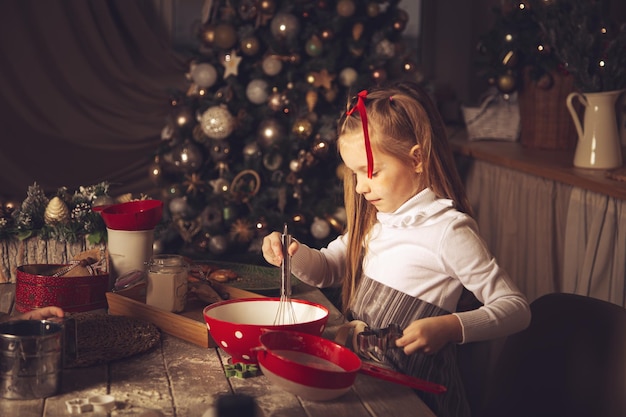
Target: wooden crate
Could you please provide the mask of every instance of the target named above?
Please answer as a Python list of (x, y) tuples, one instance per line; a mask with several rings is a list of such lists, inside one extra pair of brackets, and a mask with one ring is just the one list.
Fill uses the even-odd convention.
[(66, 264), (73, 260), (75, 256), (87, 250), (94, 248), (95, 246), (88, 242), (87, 237), (76, 242), (71, 243), (67, 242), (62, 242), (53, 239), (47, 240), (43, 240), (37, 237), (33, 237), (23, 240), (15, 238), (0, 240), (0, 283), (7, 282), (15, 283), (17, 267), (28, 264)]
[[(146, 320), (159, 327), (162, 331), (200, 346), (207, 347), (216, 346), (209, 334), (203, 315), (203, 310), (207, 304), (198, 300), (189, 300), (183, 312), (179, 313), (168, 312), (145, 304), (145, 287), (137, 286), (128, 291), (110, 292), (106, 294), (108, 304), (109, 314), (126, 316)], [(223, 284), (219, 284), (222, 292), (227, 292), (232, 299), (255, 297), (265, 297), (262, 295)], [(211, 285), (219, 285), (215, 283)]]

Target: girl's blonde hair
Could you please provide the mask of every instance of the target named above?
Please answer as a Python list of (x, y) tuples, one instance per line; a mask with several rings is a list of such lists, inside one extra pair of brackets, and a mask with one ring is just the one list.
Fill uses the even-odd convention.
[[(445, 127), (440, 115), (428, 93), (416, 84), (408, 82), (402, 82), (391, 85), (376, 87), (368, 92), (365, 102), (369, 135), (372, 148), (402, 160), (410, 167), (414, 167), (414, 160), (411, 155), (412, 148), (418, 144), (422, 163), (421, 179), (423, 187), (429, 187), (438, 197), (452, 200), (458, 210), (471, 215), (471, 209), (448, 142)], [(376, 209), (355, 191), (356, 184), (354, 175), (345, 169), (344, 178), (344, 199), (347, 217), (348, 246), (346, 276), (343, 282), (342, 301), (344, 312), (348, 311), (362, 274), (362, 262), (367, 246), (367, 236), (376, 220)], [(353, 111), (350, 116), (345, 113), (338, 122), (338, 144), (343, 135), (363, 130), (359, 111)], [(357, 99), (349, 99), (348, 112), (355, 104)]]

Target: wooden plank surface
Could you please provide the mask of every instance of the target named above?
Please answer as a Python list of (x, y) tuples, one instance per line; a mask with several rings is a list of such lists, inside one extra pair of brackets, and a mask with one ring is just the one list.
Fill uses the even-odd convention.
[[(102, 365), (63, 370), (60, 391), (58, 395), (46, 399), (24, 400), (0, 400), (0, 417), (59, 417), (69, 415), (65, 402), (77, 398), (86, 398), (102, 394), (114, 395), (116, 406), (109, 416), (138, 416), (149, 410), (158, 410), (168, 417), (202, 417), (206, 411), (213, 407), (219, 396), (235, 392), (253, 396), (258, 405), (259, 417), (435, 417), (411, 389), (364, 375), (359, 375), (351, 391), (338, 399), (326, 402), (306, 401), (292, 395), (273, 385), (262, 375), (244, 379), (225, 377), (223, 365), (229, 363), (229, 356), (219, 348), (205, 348), (171, 335), (164, 333), (159, 344), (148, 352)], [(331, 313), (326, 335), (332, 336), (334, 330), (343, 320), (341, 315), (319, 290), (305, 285), (299, 286), (294, 297), (316, 302), (327, 306)], [(90, 412), (84, 416), (97, 416), (101, 414)], [(0, 293), (11, 288), (0, 286)]]
[[(453, 132), (450, 136), (450, 143), (453, 151), (457, 154), (483, 161), (529, 174), (607, 195), (617, 199), (626, 200), (626, 182), (614, 180), (607, 177), (605, 169), (590, 169), (578, 168), (573, 166), (574, 151), (550, 150), (536, 149), (524, 147), (518, 142), (494, 141), (468, 141), (466, 131), (460, 130)], [(622, 153), (626, 155), (626, 150)]]

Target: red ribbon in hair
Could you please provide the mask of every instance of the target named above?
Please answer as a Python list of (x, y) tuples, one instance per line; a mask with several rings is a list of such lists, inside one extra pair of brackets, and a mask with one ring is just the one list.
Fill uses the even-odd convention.
[(353, 114), (355, 110), (359, 112), (361, 119), (364, 135), (364, 140), (366, 152), (367, 162), (367, 172), (368, 178), (372, 178), (373, 172), (373, 157), (369, 135), (368, 128), (368, 124), (365, 104), (365, 100), (367, 97), (368, 92), (365, 90), (363, 90), (357, 94), (357, 102), (355, 106), (347, 111), (347, 117)]

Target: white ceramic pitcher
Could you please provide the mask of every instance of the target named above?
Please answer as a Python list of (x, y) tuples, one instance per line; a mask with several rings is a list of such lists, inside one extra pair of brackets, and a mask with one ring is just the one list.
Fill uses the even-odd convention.
[[(618, 132), (615, 103), (624, 90), (593, 93), (583, 93), (574, 92), (569, 94), (566, 100), (567, 107), (571, 115), (578, 134), (578, 141), (574, 158), (574, 166), (583, 168), (610, 169), (622, 166), (621, 143)], [(584, 107), (584, 118), (582, 126), (577, 113), (573, 106), (573, 98), (577, 98)]]
[(154, 229), (133, 231), (121, 230), (116, 230), (107, 228), (108, 240), (108, 248), (111, 265), (110, 277), (113, 281), (128, 272), (135, 270), (139, 270), (144, 271), (153, 253)]

